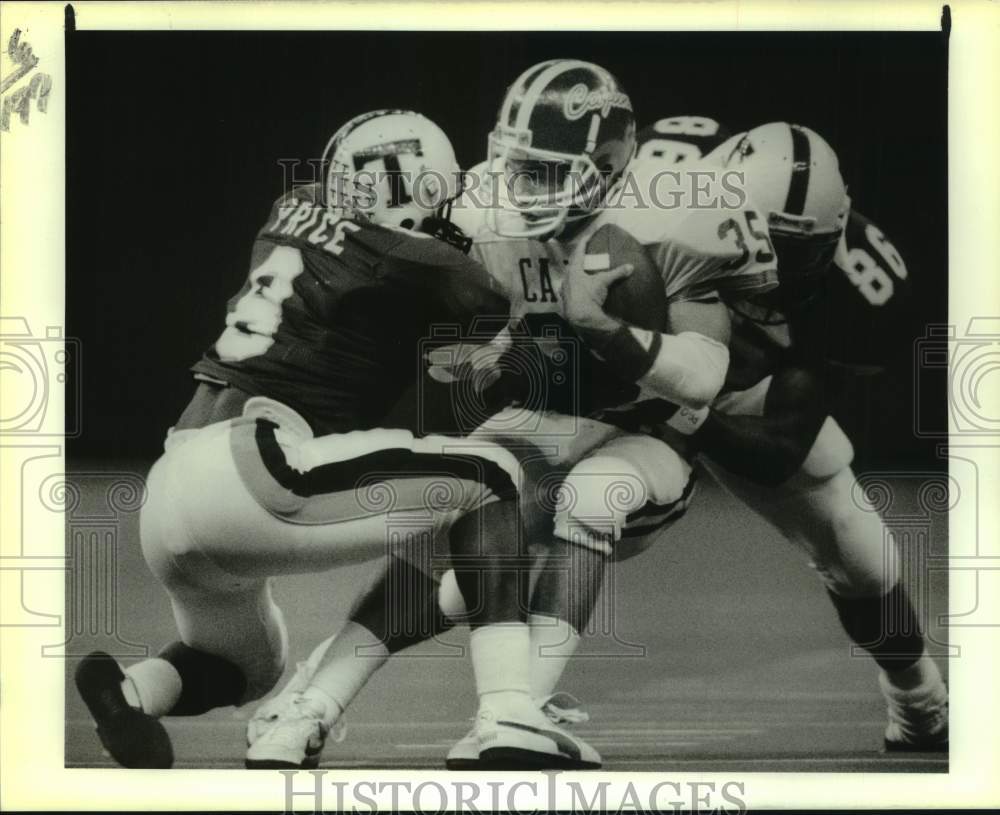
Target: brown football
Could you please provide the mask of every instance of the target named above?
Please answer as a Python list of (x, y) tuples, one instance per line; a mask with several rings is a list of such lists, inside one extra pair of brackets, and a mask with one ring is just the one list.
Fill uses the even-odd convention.
[(667, 302), (664, 284), (645, 247), (623, 229), (613, 224), (607, 224), (596, 231), (588, 240), (585, 251), (585, 269), (591, 273), (615, 267), (625, 263), (632, 263), (634, 270), (631, 275), (612, 284), (605, 305), (607, 313), (635, 326), (651, 330), (664, 331), (667, 323)]

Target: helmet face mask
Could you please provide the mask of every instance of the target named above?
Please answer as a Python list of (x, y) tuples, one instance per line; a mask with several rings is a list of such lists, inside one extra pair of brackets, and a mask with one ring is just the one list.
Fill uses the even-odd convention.
[(377, 225), (419, 229), (426, 218), (440, 217), (443, 209), (462, 192), (462, 176), (451, 144), (446, 135), (429, 119), (411, 111), (395, 110), (379, 110), (357, 116), (339, 129), (329, 141), (323, 156), (325, 201), (328, 207), (351, 217), (362, 217)]
[[(494, 131), (489, 140), (489, 173), (498, 181), (496, 202), (506, 214), (491, 210), (491, 227), (500, 234), (531, 237), (547, 234), (557, 234), (572, 214), (574, 218), (588, 217), (595, 212), (595, 198), (604, 198), (596, 193), (600, 180), (600, 173), (589, 156), (581, 156), (525, 147)], [(519, 213), (522, 222), (509, 231), (516, 220), (508, 217), (511, 212)]]
[(778, 262), (778, 287), (758, 296), (753, 301), (758, 305), (789, 314), (804, 307), (821, 294), (825, 286), (826, 274), (832, 263), (840, 238), (839, 232), (808, 236), (780, 232), (772, 229), (770, 235)]
[(508, 90), (501, 108), (499, 120), (488, 141), (488, 167), (490, 176), (496, 183), (496, 196), (487, 221), (495, 233), (511, 237), (551, 237), (559, 234), (567, 223), (590, 218), (600, 210), (612, 185), (622, 175), (635, 150), (635, 124), (630, 102), (614, 78), (600, 66), (574, 60), (553, 60), (527, 69)]

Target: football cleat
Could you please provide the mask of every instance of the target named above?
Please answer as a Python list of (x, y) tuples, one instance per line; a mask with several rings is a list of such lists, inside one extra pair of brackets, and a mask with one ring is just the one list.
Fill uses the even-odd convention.
[[(581, 708), (581, 702), (570, 694), (560, 692), (549, 696), (539, 702), (539, 708), (553, 724), (572, 724), (589, 721), (589, 714)], [(477, 769), (481, 767), (477, 732), (475, 726), (452, 747), (446, 757), (446, 769), (456, 771)]]
[(247, 750), (245, 764), (247, 769), (310, 769), (318, 766), (320, 756), (331, 728), (322, 719), (323, 712), (319, 705), (302, 696), (296, 696), (287, 700), (287, 704), (265, 731), (260, 734)]
[(95, 723), (99, 739), (110, 756), (124, 768), (167, 769), (173, 765), (173, 751), (169, 736), (159, 720), (128, 704), (120, 686), (126, 677), (114, 658), (102, 651), (94, 651), (82, 659), (75, 672), (75, 684)]
[(479, 751), (479, 745), (476, 727), (474, 725), (461, 739), (452, 746), (447, 755), (445, 761), (446, 769), (453, 771), (471, 770), (480, 768)]
[(260, 737), (276, 724), (282, 711), (295, 699), (300, 698), (301, 693), (308, 687), (317, 667), (305, 661), (297, 664), (295, 674), (292, 678), (279, 693), (259, 706), (254, 712), (247, 725), (246, 742), (249, 749)]
[(597, 751), (581, 739), (570, 734), (556, 725), (539, 709), (530, 709), (521, 714), (510, 715), (482, 705), (477, 716), (476, 731), (481, 769), (514, 770), (553, 769), (600, 769), (601, 758)]
[(948, 694), (946, 685), (939, 680), (929, 687), (919, 688), (909, 691), (902, 691), (891, 686), (883, 671), (879, 678), (881, 690), (887, 702), (889, 722), (884, 735), (884, 749), (889, 752), (929, 752), (946, 751), (948, 747)]

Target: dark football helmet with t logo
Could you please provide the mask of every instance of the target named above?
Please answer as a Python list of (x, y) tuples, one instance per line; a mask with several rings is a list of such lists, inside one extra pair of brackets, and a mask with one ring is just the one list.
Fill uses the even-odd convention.
[(522, 218), (505, 218), (495, 211), (491, 227), (499, 234), (512, 237), (551, 236), (561, 233), (567, 222), (587, 218), (599, 210), (634, 154), (636, 128), (631, 102), (617, 80), (607, 70), (588, 62), (566, 59), (546, 61), (524, 71), (510, 87), (503, 100), (496, 127), (489, 137), (489, 172), (498, 189), (497, 202), (503, 210), (516, 210)]

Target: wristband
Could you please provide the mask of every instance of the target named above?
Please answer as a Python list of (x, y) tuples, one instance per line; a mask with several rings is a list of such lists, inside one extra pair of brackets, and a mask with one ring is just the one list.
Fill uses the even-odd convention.
[(693, 435), (699, 430), (708, 418), (711, 409), (707, 406), (697, 409), (680, 406), (667, 421), (666, 425), (676, 430), (683, 435)]

